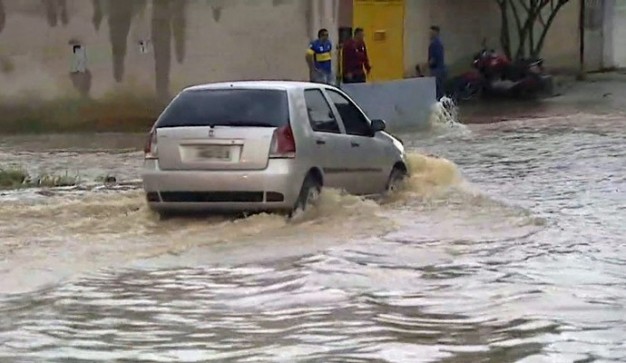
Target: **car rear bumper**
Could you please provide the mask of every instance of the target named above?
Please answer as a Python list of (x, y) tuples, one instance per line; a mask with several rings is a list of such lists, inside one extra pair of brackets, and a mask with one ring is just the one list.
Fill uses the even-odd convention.
[(291, 210), (296, 203), (306, 171), (297, 169), (294, 160), (280, 159), (274, 159), (269, 162), (267, 168), (263, 170), (231, 171), (217, 170), (197, 171), (175, 170), (160, 170), (157, 160), (149, 160), (145, 162), (142, 178), (147, 201), (150, 208), (157, 211), (186, 212), (219, 212), (274, 211)]

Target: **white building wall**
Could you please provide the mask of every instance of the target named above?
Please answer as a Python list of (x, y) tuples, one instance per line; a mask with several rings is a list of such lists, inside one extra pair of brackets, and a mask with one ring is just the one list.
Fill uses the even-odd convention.
[(611, 55), (613, 67), (622, 68), (626, 68), (626, 0), (614, 0), (614, 6), (612, 20), (612, 37), (611, 41), (612, 45), (612, 50)]

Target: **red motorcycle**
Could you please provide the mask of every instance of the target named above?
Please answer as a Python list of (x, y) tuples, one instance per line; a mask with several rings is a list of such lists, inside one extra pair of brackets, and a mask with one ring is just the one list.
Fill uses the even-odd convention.
[(484, 48), (474, 56), (471, 70), (455, 78), (449, 86), (448, 96), (455, 101), (469, 100), (479, 96), (522, 97), (535, 96), (550, 89), (551, 77), (544, 72), (543, 65), (543, 59), (524, 59), (514, 62), (505, 56), (494, 51)]

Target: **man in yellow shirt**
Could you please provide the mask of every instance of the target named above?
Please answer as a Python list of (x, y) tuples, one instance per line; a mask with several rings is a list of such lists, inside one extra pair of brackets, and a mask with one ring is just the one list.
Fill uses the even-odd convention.
[(306, 59), (309, 67), (310, 77), (310, 81), (317, 83), (334, 84), (335, 82), (332, 72), (332, 53), (333, 47), (331, 42), (329, 39), (329, 33), (327, 29), (320, 29), (318, 32), (318, 38), (310, 43), (306, 55)]

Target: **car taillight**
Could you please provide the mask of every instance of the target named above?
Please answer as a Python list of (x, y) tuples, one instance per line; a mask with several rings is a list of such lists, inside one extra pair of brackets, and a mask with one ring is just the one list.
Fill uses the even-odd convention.
[(157, 149), (157, 136), (156, 129), (153, 129), (149, 134), (144, 148), (145, 158), (146, 159), (156, 159), (158, 158)]
[(270, 156), (272, 158), (295, 158), (296, 148), (295, 139), (290, 125), (286, 125), (275, 129), (273, 137), (273, 142), (271, 151)]

